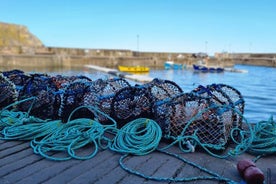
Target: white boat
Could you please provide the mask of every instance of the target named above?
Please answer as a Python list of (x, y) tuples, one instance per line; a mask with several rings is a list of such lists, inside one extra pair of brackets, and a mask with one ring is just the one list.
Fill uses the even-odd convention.
[(230, 72), (244, 73), (249, 73), (247, 72), (249, 71), (240, 69), (232, 68), (224, 68), (225, 71)]
[(185, 65), (177, 63), (175, 63), (172, 61), (166, 61), (164, 64), (164, 68), (167, 70), (172, 69), (176, 70), (180, 70), (185, 68)]

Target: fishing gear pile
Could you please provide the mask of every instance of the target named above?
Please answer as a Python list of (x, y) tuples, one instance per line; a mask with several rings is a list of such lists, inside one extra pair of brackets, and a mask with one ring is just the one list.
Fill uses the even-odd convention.
[[(64, 76), (60, 75), (52, 76), (37, 73), (27, 74), (19, 70), (13, 70), (2, 72), (0, 76), (1, 87), (1, 95), (0, 104), (2, 109), (13, 103), (16, 104), (11, 107), (13, 111), (26, 112), (43, 120), (54, 120), (61, 119), (64, 124), (70, 119), (85, 118), (96, 119), (103, 125), (110, 123), (110, 117), (116, 121), (117, 128), (121, 128), (129, 122), (139, 118), (148, 118), (157, 122), (161, 129), (163, 138), (176, 140), (185, 136), (189, 136), (193, 145), (202, 144), (206, 144), (215, 149), (223, 149), (232, 136), (237, 136), (240, 134), (234, 129), (242, 127), (242, 116), (244, 109), (244, 101), (242, 96), (239, 91), (232, 87), (224, 84), (214, 84), (206, 86), (199, 86), (187, 94), (174, 82), (167, 80), (155, 79), (148, 83), (144, 84), (131, 86), (127, 81), (121, 78), (105, 79), (101, 79), (93, 80), (85, 76)], [(96, 114), (88, 108), (81, 108), (77, 111), (71, 114), (77, 107), (88, 107), (90, 106), (95, 107), (104, 114)]]

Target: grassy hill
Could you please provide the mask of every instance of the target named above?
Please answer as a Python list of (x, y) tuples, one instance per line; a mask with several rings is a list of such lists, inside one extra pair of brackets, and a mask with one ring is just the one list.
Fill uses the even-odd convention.
[(11, 47), (16, 46), (35, 47), (39, 47), (43, 46), (43, 43), (34, 35), (30, 32), (26, 26), (14, 24), (0, 22), (0, 47)]

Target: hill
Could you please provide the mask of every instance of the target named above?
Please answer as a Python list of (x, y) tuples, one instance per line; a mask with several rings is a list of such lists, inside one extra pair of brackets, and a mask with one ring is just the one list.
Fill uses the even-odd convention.
[(34, 35), (30, 32), (26, 26), (14, 24), (0, 22), (0, 47), (12, 47), (16, 46), (33, 47), (39, 47), (43, 46), (43, 43)]

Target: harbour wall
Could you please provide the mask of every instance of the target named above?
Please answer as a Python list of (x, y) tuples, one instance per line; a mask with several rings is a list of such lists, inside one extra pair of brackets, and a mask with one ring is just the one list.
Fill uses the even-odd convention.
[[(71, 48), (47, 47), (18, 47), (0, 48), (0, 66), (2, 71), (8, 68), (72, 68), (81, 67), (87, 64), (91, 64), (104, 67), (112, 68), (116, 68), (120, 65), (134, 66), (139, 65), (147, 66), (153, 68), (163, 68), (165, 61), (173, 61), (177, 63), (185, 65), (189, 68), (203, 58), (197, 57), (195, 53), (182, 53), (160, 52), (140, 52), (128, 50), (104, 49), (93, 49)], [(276, 67), (276, 54), (266, 54), (246, 53), (224, 54), (218, 53), (213, 57), (208, 57), (208, 64), (223, 67), (231, 67), (237, 64), (242, 64), (264, 66)]]
[[(147, 66), (153, 68), (163, 68), (165, 61), (171, 61), (188, 66), (191, 66), (195, 63), (204, 58), (197, 57), (194, 53), (182, 53), (160, 52), (140, 52), (128, 50), (96, 49), (67, 48), (51, 47), (18, 47), (0, 48), (0, 68), (24, 68), (28, 67), (37, 68), (71, 68), (80, 67), (87, 64), (91, 64), (104, 67), (112, 68), (116, 68), (120, 65), (134, 66), (138, 65)], [(229, 66), (233, 66), (233, 62), (230, 58), (224, 57), (212, 57), (207, 60), (210, 65)]]

